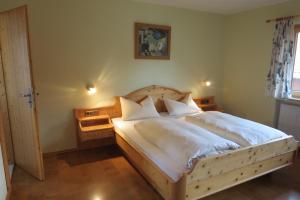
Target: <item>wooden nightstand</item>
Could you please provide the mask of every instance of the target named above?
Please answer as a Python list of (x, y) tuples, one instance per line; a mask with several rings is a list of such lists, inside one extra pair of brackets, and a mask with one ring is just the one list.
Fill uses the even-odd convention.
[(198, 106), (199, 107), (204, 111), (218, 111), (223, 112), (223, 109), (216, 104), (215, 101), (214, 96), (208, 96), (210, 97), (196, 98), (194, 100), (195, 102)]
[(75, 109), (75, 115), (77, 127), (77, 145), (79, 149), (93, 148), (96, 147), (113, 144), (115, 143), (114, 128), (110, 118), (109, 115), (99, 113), (90, 109)]

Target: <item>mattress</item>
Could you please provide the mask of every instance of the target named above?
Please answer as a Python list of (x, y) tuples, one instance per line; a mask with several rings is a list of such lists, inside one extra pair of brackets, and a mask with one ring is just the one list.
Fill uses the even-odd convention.
[(131, 146), (138, 151), (141, 152), (145, 155), (153, 162), (166, 174), (175, 182), (177, 182), (181, 177), (185, 170), (186, 169), (180, 168), (178, 164), (166, 156), (160, 149), (148, 142), (135, 130), (134, 125), (136, 123), (142, 120), (125, 121), (120, 118), (113, 118), (112, 121), (114, 125), (115, 130), (117, 133), (119, 135)]

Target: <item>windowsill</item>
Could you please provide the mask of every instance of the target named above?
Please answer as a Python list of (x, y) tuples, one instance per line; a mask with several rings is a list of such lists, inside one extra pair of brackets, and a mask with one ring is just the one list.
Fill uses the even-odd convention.
[(287, 104), (295, 105), (300, 106), (300, 96), (296, 96), (292, 95), (292, 97), (290, 97), (287, 99), (279, 99), (280, 102)]
[(298, 102), (300, 103), (300, 97), (291, 97), (288, 99), (287, 100)]
[(293, 92), (292, 97), (293, 99), (300, 100), (300, 91), (296, 91), (298, 92)]

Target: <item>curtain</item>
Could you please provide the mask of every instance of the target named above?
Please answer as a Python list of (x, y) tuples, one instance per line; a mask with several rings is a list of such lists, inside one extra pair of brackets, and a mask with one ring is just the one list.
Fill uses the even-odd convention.
[(292, 80), (294, 57), (293, 59), (294, 49), (294, 20), (292, 19), (286, 20), (278, 21), (275, 26), (275, 30), (274, 34), (272, 52), (271, 63), (269, 71), (267, 77), (267, 95), (278, 99), (290, 97), (291, 93), (291, 84)]

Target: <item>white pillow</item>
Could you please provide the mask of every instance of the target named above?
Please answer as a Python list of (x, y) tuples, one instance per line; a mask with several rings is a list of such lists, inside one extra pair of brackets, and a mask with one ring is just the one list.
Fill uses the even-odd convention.
[(169, 114), (169, 115), (176, 116), (180, 115), (196, 113), (200, 111), (202, 111), (201, 110), (193, 100), (191, 96), (192, 95), (188, 95), (181, 102), (174, 100), (168, 99), (164, 99), (164, 102)]
[(126, 99), (122, 97), (120, 99), (121, 106), (122, 112), (122, 119), (125, 120), (135, 120), (139, 119), (148, 118), (159, 117), (159, 114), (156, 109), (153, 101), (151, 97), (150, 98), (149, 96), (145, 99), (139, 104), (131, 100)]
[(182, 101), (184, 103), (188, 105), (188, 106), (193, 108), (198, 111), (202, 111), (202, 109), (198, 107), (198, 106), (193, 99), (191, 94), (190, 94), (186, 96), (185, 97)]

